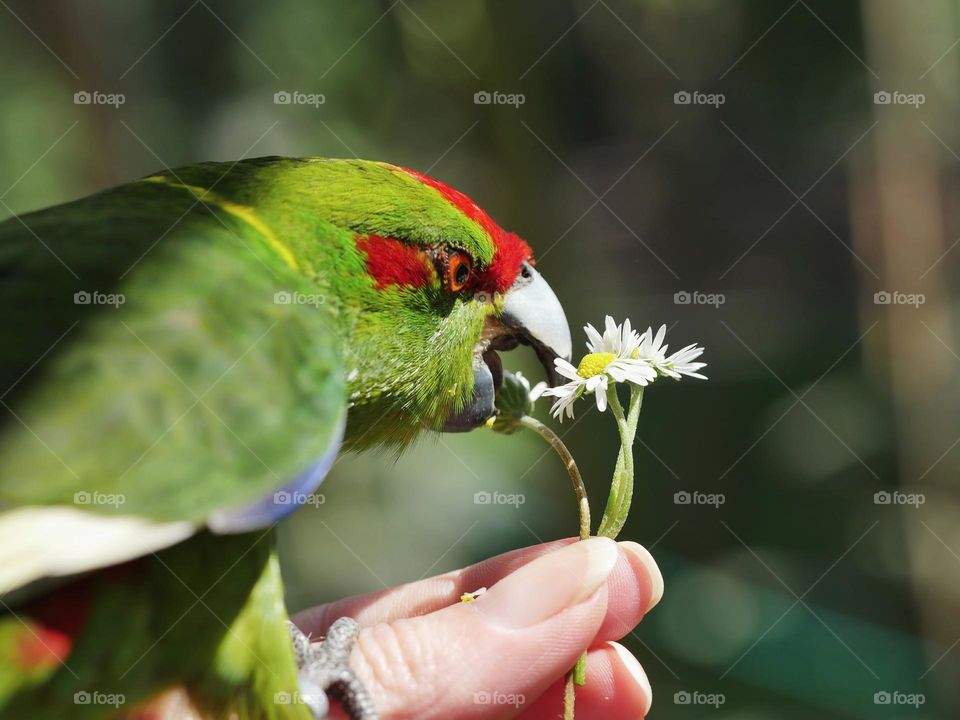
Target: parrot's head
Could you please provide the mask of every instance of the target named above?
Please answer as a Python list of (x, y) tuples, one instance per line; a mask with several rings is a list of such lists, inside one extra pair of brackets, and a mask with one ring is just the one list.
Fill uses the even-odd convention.
[(570, 358), (571, 336), (563, 308), (549, 285), (537, 270), (531, 248), (518, 235), (504, 230), (467, 196), (441, 182), (414, 171), (382, 163), (340, 160), (328, 162), (324, 192), (329, 204), (324, 215), (336, 225), (350, 229), (353, 239), (348, 265), (354, 266), (340, 293), (352, 294), (357, 302), (345, 303), (346, 313), (353, 311), (345, 358), (350, 400), (346, 443), (357, 446), (406, 443), (421, 429), (458, 432), (480, 427), (494, 414), (494, 401), (502, 380), (502, 366), (497, 352), (530, 345), (554, 382), (554, 357)]

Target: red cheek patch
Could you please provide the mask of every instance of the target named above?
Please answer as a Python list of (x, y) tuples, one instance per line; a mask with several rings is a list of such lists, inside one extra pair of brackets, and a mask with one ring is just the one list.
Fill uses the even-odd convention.
[(434, 269), (430, 260), (424, 252), (416, 247), (393, 238), (372, 235), (356, 237), (356, 247), (366, 255), (366, 271), (376, 281), (377, 290), (390, 286), (423, 287), (434, 281)]

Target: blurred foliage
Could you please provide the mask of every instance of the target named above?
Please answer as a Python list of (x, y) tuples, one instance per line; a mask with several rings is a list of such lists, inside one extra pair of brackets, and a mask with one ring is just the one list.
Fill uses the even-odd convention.
[[(5, 68), (0, 133), (5, 215), (56, 203), (169, 166), (266, 154), (352, 156), (382, 159), (431, 173), (463, 190), (537, 249), (539, 267), (563, 300), (579, 344), (581, 324), (628, 316), (638, 325), (669, 323), (674, 347), (696, 340), (707, 347), (709, 382), (659, 383), (647, 395), (641, 422), (635, 514), (622, 535), (650, 546), (666, 574), (666, 599), (626, 642), (641, 658), (656, 690), (656, 717), (776, 718), (957, 717), (960, 707), (954, 682), (960, 650), (926, 671), (948, 646), (925, 636), (915, 600), (925, 589), (905, 550), (909, 510), (873, 505), (873, 493), (901, 485), (895, 405), (883, 374), (882, 345), (863, 334), (862, 302), (874, 282), (851, 252), (851, 163), (868, 162), (876, 80), (867, 62), (861, 6), (852, 2), (725, 2), (434, 0), (328, 2), (9, 0), (0, 11), (0, 48)], [(538, 437), (477, 432), (422, 441), (399, 459), (373, 455), (343, 458), (323, 486), (326, 503), (302, 510), (284, 527), (282, 541), (293, 609), (453, 569), (511, 548), (576, 533), (576, 513), (566, 474)], [(955, 74), (960, 50), (948, 50), (960, 29), (953, 3), (942, 3), (944, 21), (916, 41), (932, 71), (903, 90), (928, 94), (920, 115), (952, 141), (957, 133)], [(562, 431), (588, 482), (598, 516), (618, 444), (611, 420), (584, 405)], [(875, 691), (926, 692), (921, 709), (874, 705)], [(726, 696), (719, 710), (676, 704), (673, 693), (694, 690)], [(720, 107), (674, 104), (674, 92), (696, 90), (725, 96)], [(121, 107), (73, 104), (80, 90), (125, 94)], [(721, 507), (676, 505), (674, 492), (724, 493)], [(957, 577), (955, 558), (937, 545), (925, 573)], [(323, 93), (323, 105), (276, 105), (277, 91)], [(475, 92), (523, 93), (522, 106), (474, 104)], [(676, 304), (681, 291), (723, 294), (722, 305)], [(543, 373), (521, 349), (505, 360), (535, 381)], [(523, 504), (483, 504), (483, 492), (522, 493)], [(943, 150), (943, 183), (956, 185), (958, 165)], [(934, 525), (959, 549), (954, 514)], [(960, 458), (948, 456), (940, 470), (954, 474)]]

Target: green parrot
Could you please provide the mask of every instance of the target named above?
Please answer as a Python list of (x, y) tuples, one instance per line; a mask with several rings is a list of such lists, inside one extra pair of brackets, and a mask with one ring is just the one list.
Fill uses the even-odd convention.
[(521, 237), (505, 231), (465, 195), (418, 172), (373, 161), (270, 157), (227, 163), (204, 163), (157, 174), (63, 205), (9, 219), (0, 225), (0, 315), (3, 321), (0, 379), (0, 719), (131, 717), (175, 691), (202, 717), (324, 718), (330, 695), (358, 719), (377, 716), (345, 661), (358, 627), (351, 619), (338, 620), (319, 649), (289, 624), (274, 541), (276, 523), (309, 499), (341, 452), (404, 447), (421, 431), (468, 431), (491, 418), (503, 371), (496, 351), (531, 345), (552, 378), (554, 357), (570, 357), (571, 339), (564, 312)]

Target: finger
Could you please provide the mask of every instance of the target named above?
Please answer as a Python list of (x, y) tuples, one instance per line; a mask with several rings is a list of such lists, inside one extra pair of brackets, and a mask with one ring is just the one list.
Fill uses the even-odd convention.
[(621, 541), (618, 545), (620, 557), (616, 566), (609, 576), (607, 585), (609, 594), (607, 615), (597, 635), (596, 642), (621, 639), (634, 629), (649, 610), (658, 604), (662, 597), (664, 589), (664, 581), (658, 566), (649, 551), (638, 543), (630, 541)]
[(535, 700), (564, 675), (597, 634), (606, 614), (608, 576), (620, 559), (616, 544), (605, 538), (594, 538), (539, 557), (498, 582), (474, 602), (454, 604), (430, 614), (363, 629), (351, 656), (351, 665), (372, 695), (383, 720), (458, 718), (488, 720), (515, 716), (517, 708), (506, 704), (490, 707), (474, 701), (485, 692), (498, 692), (523, 702)]
[[(484, 587), (489, 587), (529, 562), (572, 543), (575, 539), (566, 539), (512, 551), (463, 569), (375, 593), (348, 598), (302, 611), (293, 617), (293, 621), (308, 635), (320, 638), (337, 618), (347, 616), (356, 619), (362, 627), (426, 614), (459, 602), (462, 595)], [(621, 557), (610, 576), (610, 598), (609, 615), (603, 626), (600, 639), (618, 639), (627, 634), (662, 597), (663, 579), (655, 561), (646, 549), (634, 542), (620, 542)]]
[(534, 559), (574, 542), (574, 537), (514, 550), (461, 569), (383, 590), (347, 598), (304, 610), (292, 618), (301, 630), (311, 636), (322, 636), (337, 618), (345, 616), (355, 618), (361, 627), (429, 613), (459, 602), (462, 595), (492, 585)]
[[(646, 675), (636, 658), (623, 646), (611, 641), (589, 652), (587, 661), (586, 684), (575, 688), (575, 715), (580, 720), (632, 720), (648, 715), (652, 702), (652, 691)], [(565, 686), (565, 678), (553, 683), (550, 688), (518, 716), (518, 720), (556, 720), (562, 712)], [(502, 699), (498, 696), (490, 696), (491, 701)]]

